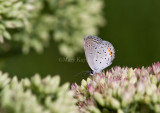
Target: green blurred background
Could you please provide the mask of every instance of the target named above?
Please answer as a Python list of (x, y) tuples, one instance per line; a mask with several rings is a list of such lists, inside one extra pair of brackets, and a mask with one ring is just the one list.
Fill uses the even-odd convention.
[[(105, 40), (111, 42), (114, 46), (116, 51), (116, 55), (112, 65), (105, 70), (117, 65), (122, 66), (136, 67), (139, 66), (148, 66), (155, 62), (160, 61), (160, 49), (159, 51), (160, 45), (160, 0), (104, 0), (105, 4), (103, 11), (103, 15), (107, 23), (104, 27), (100, 27), (98, 36)], [(57, 44), (56, 42), (52, 42), (49, 47), (48, 46), (41, 55), (32, 50), (29, 54), (25, 55), (21, 53), (16, 53), (1, 57), (1, 70), (5, 71), (10, 73), (10, 76), (16, 75), (20, 78), (26, 77), (30, 77), (36, 73), (40, 73), (43, 77), (49, 74), (52, 75), (57, 75), (57, 74), (61, 76), (62, 83), (67, 81), (74, 82), (80, 82), (83, 77), (89, 76), (89, 67), (85, 59), (84, 51), (77, 53), (73, 58), (69, 59), (61, 54), (58, 50)], [(84, 36), (87, 34), (81, 34)], [(92, 35), (91, 33), (87, 35)]]

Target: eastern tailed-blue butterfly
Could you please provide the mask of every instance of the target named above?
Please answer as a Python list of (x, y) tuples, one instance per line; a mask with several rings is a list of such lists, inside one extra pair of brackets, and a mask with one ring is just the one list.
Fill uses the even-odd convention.
[(115, 51), (113, 46), (110, 42), (106, 41), (103, 40), (96, 36), (87, 36), (85, 37), (84, 38), (84, 46), (85, 54), (88, 64), (89, 65), (91, 69), (91, 73), (90, 74), (92, 75), (98, 73), (99, 73), (104, 69), (110, 65), (111, 65), (113, 60), (115, 56)]

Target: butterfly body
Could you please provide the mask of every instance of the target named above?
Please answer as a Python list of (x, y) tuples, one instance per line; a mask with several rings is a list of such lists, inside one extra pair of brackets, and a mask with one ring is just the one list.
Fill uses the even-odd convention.
[(88, 64), (90, 67), (92, 71), (91, 75), (92, 74), (100, 73), (100, 72), (104, 69), (110, 65), (111, 65), (113, 60), (115, 56), (115, 51), (113, 46), (110, 42), (106, 41), (104, 41), (98, 37), (96, 36), (86, 36), (84, 39), (84, 46), (85, 54)]

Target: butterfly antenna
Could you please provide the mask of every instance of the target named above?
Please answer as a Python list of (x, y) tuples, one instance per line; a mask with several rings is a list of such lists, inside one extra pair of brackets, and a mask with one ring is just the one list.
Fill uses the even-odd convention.
[(80, 72), (74, 75), (76, 76), (83, 75), (81, 76), (86, 76), (88, 72), (89, 74), (89, 71), (88, 71), (84, 71)]
[(85, 71), (87, 72), (83, 75), (87, 76), (85, 75), (90, 76), (90, 71)]

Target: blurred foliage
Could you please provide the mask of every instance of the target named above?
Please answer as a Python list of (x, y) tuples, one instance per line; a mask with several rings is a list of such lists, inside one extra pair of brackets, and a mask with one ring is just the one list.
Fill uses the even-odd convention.
[[(151, 0), (132, 1), (124, 0), (125, 1), (113, 0), (104, 0), (103, 3), (104, 8), (103, 12), (106, 20), (107, 20), (107, 25), (99, 30), (99, 37), (112, 43), (115, 48), (116, 52), (115, 59), (110, 67), (107, 67), (109, 70), (111, 67), (116, 65), (132, 67), (143, 66), (147, 66), (154, 62), (160, 61), (160, 54), (159, 50), (160, 46), (160, 15), (159, 11), (160, 11), (160, 0), (149, 1)], [(54, 75), (58, 74), (62, 76), (62, 82), (68, 81), (72, 82), (75, 81), (80, 82), (80, 78), (82, 78), (82, 74), (77, 74), (83, 71), (89, 71), (89, 67), (86, 62), (77, 62), (59, 61), (59, 58), (63, 58), (59, 53), (58, 47), (61, 42), (59, 43), (50, 40), (49, 45), (50, 45), (42, 54), (38, 54), (34, 51), (32, 51), (27, 55), (20, 54), (19, 55), (20, 51), (16, 51), (8, 52), (5, 56), (0, 49), (0, 68), (5, 71), (10, 73), (11, 76), (16, 74), (19, 78), (31, 76), (37, 72), (41, 74), (41, 75), (45, 75), (49, 74)], [(13, 49), (18, 46), (22, 44), (18, 40), (17, 42), (9, 40), (5, 40), (4, 44), (0, 44), (1, 48), (5, 53), (9, 49)], [(83, 53), (76, 54), (76, 58), (85, 59), (84, 51)], [(0, 6), (2, 2), (6, 2), (10, 0), (0, 0)], [(19, 27), (15, 32), (22, 31)], [(88, 5), (84, 5), (83, 7), (88, 7)], [(6, 29), (10, 31), (13, 29)], [(34, 11), (30, 11), (31, 14)], [(86, 11), (82, 12), (86, 14)], [(29, 38), (30, 40), (34, 38)], [(75, 75), (80, 75), (76, 77)], [(2, 21), (6, 21), (6, 19)], [(1, 25), (1, 19), (0, 22)]]
[[(43, 52), (44, 47), (48, 46), (52, 37), (56, 43), (58, 42), (59, 49), (62, 54), (68, 57), (72, 57), (78, 52), (82, 50), (83, 46), (83, 36), (90, 34), (94, 35), (98, 33), (97, 27), (103, 25), (104, 25), (104, 20), (102, 16), (103, 0), (81, 0), (77, 1), (73, 0), (1, 0), (0, 3), (0, 42), (4, 42), (1, 46), (1, 51), (6, 52), (12, 50), (21, 46), (24, 53), (28, 53), (32, 47), (39, 53)], [(8, 40), (7, 42), (4, 38)]]
[(152, 0), (154, 1), (148, 0), (122, 0), (124, 1), (116, 0), (105, 0), (105, 6), (104, 10), (105, 14), (105, 18), (107, 19), (107, 26), (104, 26), (106, 27), (100, 29), (100, 33), (99, 36), (103, 39), (108, 41), (112, 43), (115, 48), (116, 52), (116, 56), (113, 65), (128, 66), (134, 67), (139, 66), (147, 66), (151, 65), (152, 62), (155, 62), (160, 61), (160, 50), (159, 52), (160, 44), (160, 12), (160, 1), (158, 0)]
[(61, 86), (60, 85), (60, 77), (58, 76), (51, 77), (49, 75), (44, 78), (42, 78), (37, 74), (30, 79), (26, 78), (22, 79), (19, 82), (16, 76), (12, 78), (8, 77), (8, 75), (9, 74), (0, 72), (0, 112), (3, 113), (77, 113), (78, 111), (77, 105), (76, 107), (75, 105), (76, 101), (73, 97), (74, 94), (73, 91), (69, 90), (70, 85), (68, 84), (70, 83), (66, 83)]
[(75, 97), (78, 101), (77, 106), (78, 104), (79, 110), (83, 113), (160, 113), (160, 63), (158, 62), (159, 63), (155, 63), (151, 66), (144, 68), (145, 67), (139, 68), (134, 68), (136, 69), (126, 67), (122, 68), (117, 66), (106, 72), (106, 76), (104, 73), (94, 75), (94, 76), (86, 78), (88, 79), (86, 80), (82, 80), (80, 86), (76, 84), (76, 83), (72, 85), (72, 89), (75, 93)]

